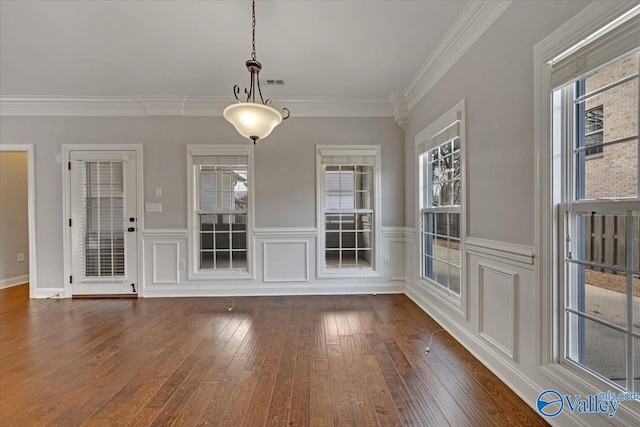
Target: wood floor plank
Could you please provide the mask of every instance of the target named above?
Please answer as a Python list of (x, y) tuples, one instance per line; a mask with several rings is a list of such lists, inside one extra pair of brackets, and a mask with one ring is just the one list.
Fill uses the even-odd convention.
[(0, 426), (183, 426), (206, 425), (229, 426), (329, 426), (348, 425), (379, 426), (547, 425), (543, 419), (446, 332), (434, 334), (430, 355), (424, 356), (424, 349), (439, 325), (404, 295), (296, 296), (220, 298), (159, 298), (131, 300), (29, 300), (27, 285), (0, 291)]

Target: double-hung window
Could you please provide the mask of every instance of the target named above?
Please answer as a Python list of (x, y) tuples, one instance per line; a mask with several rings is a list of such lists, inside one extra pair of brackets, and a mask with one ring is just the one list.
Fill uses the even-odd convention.
[(636, 16), (608, 33), (551, 64), (551, 79), (553, 87), (553, 128), (555, 152), (560, 154), (554, 165), (554, 173), (559, 179), (554, 186), (558, 210), (557, 237), (560, 244), (558, 268), (559, 300), (562, 310), (560, 338), (560, 354), (563, 362), (581, 372), (593, 375), (617, 388), (631, 392), (640, 392), (640, 182), (638, 105), (640, 60), (639, 46), (627, 45), (630, 39), (640, 40), (640, 20)]
[(190, 271), (192, 278), (202, 277), (241, 276), (250, 273), (251, 248), (249, 231), (251, 222), (250, 149), (224, 146), (189, 146), (189, 190), (190, 220), (189, 224), (190, 250)]
[(463, 227), (464, 221), (463, 129), (464, 101), (455, 107), (416, 136), (418, 207), (418, 216), (417, 221), (420, 225), (420, 264), (419, 278), (431, 290), (455, 306), (460, 308), (463, 291), (463, 263), (462, 249), (464, 233)]
[(374, 274), (377, 269), (376, 261), (379, 224), (379, 146), (318, 146), (317, 181), (319, 185), (317, 196), (319, 237), (318, 242), (318, 273), (319, 277), (328, 276)]

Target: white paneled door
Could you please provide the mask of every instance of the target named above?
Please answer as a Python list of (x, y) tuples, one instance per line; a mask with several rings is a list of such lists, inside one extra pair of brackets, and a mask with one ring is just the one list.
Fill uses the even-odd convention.
[(136, 294), (138, 287), (137, 244), (138, 220), (136, 216), (136, 151), (70, 151), (70, 208), (71, 216), (69, 224), (71, 231), (71, 275), (70, 280), (72, 295), (97, 295)]

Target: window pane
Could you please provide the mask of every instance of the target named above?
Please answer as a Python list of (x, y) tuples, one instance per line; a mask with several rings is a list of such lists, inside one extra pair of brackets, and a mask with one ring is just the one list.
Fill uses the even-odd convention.
[(357, 251), (358, 261), (358, 266), (361, 267), (371, 267), (372, 263), (371, 250), (359, 250)]
[(337, 250), (327, 250), (326, 252), (325, 261), (325, 265), (328, 267), (339, 267), (340, 256), (340, 252)]
[(586, 80), (586, 92), (592, 92), (605, 86), (613, 82), (638, 72), (638, 52), (633, 52), (623, 57), (619, 60), (598, 70), (587, 75)]
[(458, 213), (451, 213), (449, 214), (448, 215), (448, 231), (449, 229), (448, 236), (456, 238), (460, 238), (460, 214)]
[(449, 265), (439, 260), (435, 260), (435, 264), (434, 262), (436, 273), (436, 282), (449, 290)]
[(461, 258), (460, 241), (453, 239), (455, 240), (449, 240), (449, 254), (452, 265), (460, 267), (461, 265)]
[[(591, 199), (629, 197), (637, 197), (637, 185), (638, 143), (636, 139), (602, 147), (587, 148), (586, 155), (576, 155), (577, 164), (578, 198)], [(591, 97), (577, 105), (578, 111), (584, 111), (584, 128), (580, 133), (586, 145), (612, 141), (637, 135), (638, 131), (638, 79), (636, 78)], [(588, 75), (584, 80), (584, 93), (589, 93), (638, 72), (638, 56), (637, 51)], [(576, 138), (580, 144), (581, 138)]]
[(326, 214), (325, 217), (325, 229), (328, 231), (335, 231), (340, 230), (340, 215), (338, 214)]
[(357, 235), (357, 247), (360, 248), (369, 248), (369, 250), (372, 246), (372, 233), (370, 232), (358, 232)]
[(434, 234), (435, 232), (435, 214), (433, 213), (424, 213), (423, 220), (423, 227), (425, 232), (428, 233)]
[(451, 266), (450, 271), (450, 290), (457, 295), (460, 295), (460, 281), (461, 267)]
[(345, 267), (352, 267), (356, 266), (356, 251), (354, 250), (343, 250), (342, 253), (342, 266)]
[(372, 230), (372, 215), (370, 214), (357, 214), (357, 230)]
[(434, 280), (435, 280), (435, 277), (434, 262), (433, 258), (429, 256), (424, 256), (423, 259), (423, 271), (424, 277)]
[(341, 193), (340, 196), (339, 208), (342, 209), (354, 209), (355, 207), (355, 195), (352, 191), (351, 193)]
[(219, 269), (227, 269), (231, 268), (231, 261), (230, 252), (228, 251), (217, 251), (216, 253), (215, 251), (216, 268)]
[(437, 213), (436, 216), (436, 234), (440, 236), (447, 236), (448, 234), (448, 214), (444, 213)]
[(569, 313), (568, 323), (570, 328), (569, 345), (570, 351), (568, 355), (569, 359), (588, 368), (622, 387), (626, 387), (626, 338), (625, 334), (585, 318)]
[(626, 224), (627, 222), (626, 215), (577, 215), (577, 219), (578, 235), (576, 244), (577, 248), (575, 256), (577, 259), (595, 263), (611, 265), (621, 267), (626, 267)]
[(232, 249), (236, 250), (237, 249), (245, 249), (246, 251), (247, 245), (246, 232), (235, 232), (231, 234), (232, 244)]
[(231, 226), (229, 223), (230, 218), (231, 220), (231, 215), (218, 215), (218, 220), (219, 222), (214, 225), (214, 230), (217, 232), (227, 232), (231, 230)]
[(568, 306), (573, 309), (593, 316), (610, 323), (625, 327), (627, 323), (626, 318), (627, 313), (626, 306), (626, 275), (607, 270), (597, 269), (574, 264), (570, 268), (574, 279), (568, 299)]
[(226, 232), (224, 233), (215, 233), (215, 248), (218, 249), (230, 249), (230, 233)]
[(356, 189), (362, 191), (369, 191), (373, 188), (372, 181), (372, 168), (368, 167), (361, 167), (361, 171), (356, 174)]
[(213, 269), (214, 267), (214, 252), (210, 251), (206, 252), (200, 252), (200, 263), (199, 268), (202, 269)]
[(234, 194), (234, 204), (233, 209), (238, 210), (246, 210), (248, 201), (248, 192), (246, 191), (235, 191)]
[(341, 224), (341, 229), (344, 230), (355, 230), (356, 228), (356, 215), (354, 214), (342, 214), (340, 218)]
[(340, 195), (338, 194), (327, 194), (325, 197), (326, 205), (326, 209), (339, 209), (340, 205)]
[(356, 204), (355, 208), (358, 209), (371, 209), (372, 207), (371, 202), (371, 198), (369, 192), (364, 192), (360, 191), (356, 193)]
[[(598, 199), (636, 197), (637, 189), (638, 139), (606, 146), (602, 149), (602, 157), (585, 160), (585, 152), (576, 153), (578, 176), (578, 194), (584, 194), (583, 199)], [(580, 191), (581, 178), (584, 180), (584, 190)], [(607, 138), (605, 134), (605, 142)]]
[(247, 267), (247, 255), (246, 251), (235, 251), (235, 249), (232, 253), (232, 268), (235, 269), (246, 269)]
[(356, 233), (354, 232), (345, 232), (341, 233), (341, 246), (343, 249), (346, 248), (356, 248)]
[(336, 232), (326, 232), (325, 239), (325, 245), (327, 249), (338, 249), (340, 246), (340, 234)]

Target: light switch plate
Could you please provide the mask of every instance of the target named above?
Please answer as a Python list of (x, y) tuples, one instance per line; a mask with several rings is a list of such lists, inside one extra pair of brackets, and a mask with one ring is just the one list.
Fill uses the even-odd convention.
[(155, 189), (155, 196), (158, 197), (162, 197), (162, 189), (163, 188), (157, 187)]

